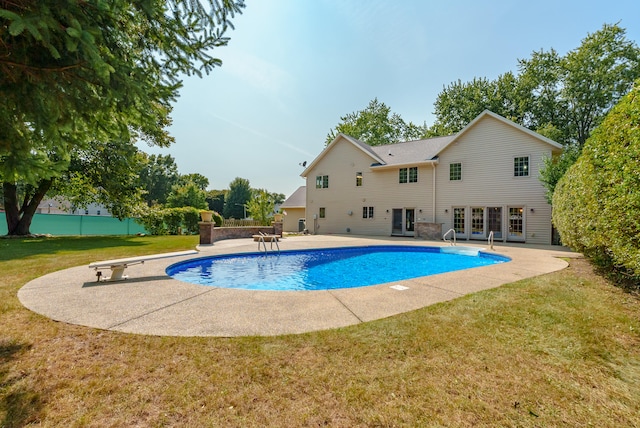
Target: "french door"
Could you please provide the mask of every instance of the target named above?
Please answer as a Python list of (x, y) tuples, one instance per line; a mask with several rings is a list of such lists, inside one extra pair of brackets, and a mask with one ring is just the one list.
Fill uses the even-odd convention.
[[(483, 240), (488, 238), (492, 231), (494, 240), (503, 240), (505, 232), (503, 226), (504, 222), (503, 213), (503, 207), (489, 206), (484, 206), (480, 207), (467, 207), (470, 218), (465, 219), (465, 207), (453, 207), (453, 225), (459, 239), (466, 237), (466, 229), (469, 228), (469, 239)], [(510, 232), (507, 239), (514, 240), (524, 240), (524, 222), (522, 217), (523, 209), (519, 207), (517, 208), (509, 208), (510, 217), (509, 222)]]
[(493, 232), (493, 236), (495, 240), (502, 239), (503, 235), (502, 226), (502, 207), (487, 207), (487, 227), (488, 233)]
[(402, 209), (393, 209), (392, 218), (392, 235), (409, 236), (414, 236), (415, 224), (414, 226), (415, 218), (415, 209), (407, 208)]
[(524, 212), (524, 207), (508, 207), (508, 234), (507, 239), (511, 241), (525, 241), (525, 225), (526, 227)]
[(485, 239), (485, 207), (471, 207), (471, 239)]

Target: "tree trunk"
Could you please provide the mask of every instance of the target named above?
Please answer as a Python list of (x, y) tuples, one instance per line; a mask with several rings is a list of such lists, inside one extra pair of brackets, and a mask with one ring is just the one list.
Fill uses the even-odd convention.
[(17, 185), (14, 183), (3, 182), (3, 186), (5, 210), (5, 215), (7, 223), (8, 235), (21, 236), (30, 234), (30, 226), (38, 206), (53, 183), (53, 179), (41, 180), (32, 195), (25, 194), (22, 206), (19, 205), (18, 198)]

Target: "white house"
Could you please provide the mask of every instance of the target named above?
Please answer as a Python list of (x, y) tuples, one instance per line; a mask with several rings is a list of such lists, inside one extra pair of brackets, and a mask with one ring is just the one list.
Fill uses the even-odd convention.
[(455, 135), (373, 147), (341, 133), (312, 161), (301, 175), (306, 179), (306, 225), (311, 234), (353, 234), (364, 235), (441, 237), (443, 232), (454, 229), (457, 239), (486, 240), (492, 230), (495, 241), (510, 241), (549, 245), (552, 240), (551, 209), (545, 198), (545, 189), (539, 180), (539, 173), (545, 158), (557, 155), (563, 150), (560, 144), (489, 111), (485, 111)]
[(80, 208), (76, 208), (72, 207), (70, 202), (63, 198), (46, 198), (41, 201), (36, 210), (36, 213), (41, 214), (53, 214), (76, 215), (112, 216), (111, 215), (110, 211), (103, 205), (92, 203), (86, 207)]

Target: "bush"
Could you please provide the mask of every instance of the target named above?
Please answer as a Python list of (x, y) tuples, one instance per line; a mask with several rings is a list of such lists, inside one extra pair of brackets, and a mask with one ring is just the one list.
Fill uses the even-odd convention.
[(163, 210), (163, 214), (164, 220), (170, 235), (175, 235), (179, 234), (179, 229), (181, 228), (184, 218), (182, 208), (167, 208)]
[(640, 277), (640, 173), (637, 168), (640, 163), (640, 80), (629, 94), (624, 97), (610, 112), (586, 143), (578, 160), (558, 183), (553, 198), (553, 221), (562, 236), (563, 242), (608, 269), (627, 271), (633, 276)]
[[(177, 234), (181, 229), (193, 234), (199, 233), (200, 209), (192, 207), (168, 208), (158, 208), (155, 207), (146, 209), (139, 217), (138, 222), (143, 225), (150, 234), (156, 235)], [(219, 213), (214, 212), (214, 220), (217, 226), (222, 224), (222, 218)]]
[(216, 227), (221, 227), (224, 221), (224, 217), (219, 213), (215, 211), (213, 211), (213, 215), (212, 219), (215, 224)]
[(138, 223), (143, 225), (147, 232), (153, 235), (166, 235), (168, 232), (165, 223), (164, 217), (161, 209), (154, 207), (149, 207), (148, 209), (144, 209), (139, 215), (138, 219), (136, 220)]
[(200, 220), (200, 210), (196, 208), (192, 207), (184, 207), (181, 208), (183, 215), (183, 224), (187, 231), (191, 234), (195, 234), (199, 233), (199, 227), (198, 223)]

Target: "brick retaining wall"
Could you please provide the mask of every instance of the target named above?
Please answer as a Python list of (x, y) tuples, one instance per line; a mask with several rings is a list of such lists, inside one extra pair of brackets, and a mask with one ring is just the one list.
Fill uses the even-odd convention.
[(200, 232), (200, 245), (210, 245), (217, 241), (228, 239), (249, 238), (262, 232), (264, 234), (276, 234), (282, 236), (282, 222), (276, 222), (271, 226), (254, 226), (232, 227), (214, 227), (214, 223), (208, 222), (199, 222)]

